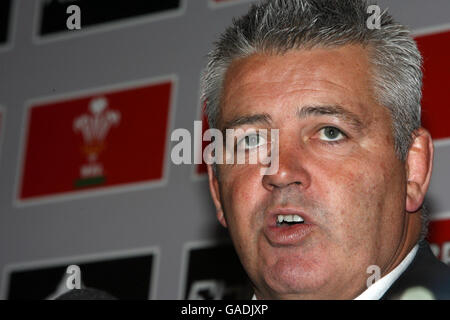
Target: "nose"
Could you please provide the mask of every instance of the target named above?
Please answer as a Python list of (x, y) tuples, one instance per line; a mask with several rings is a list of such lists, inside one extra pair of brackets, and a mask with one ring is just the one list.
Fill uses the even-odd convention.
[(311, 182), (311, 177), (305, 166), (306, 162), (306, 154), (300, 145), (290, 145), (286, 144), (283, 146), (280, 142), (279, 151), (279, 164), (278, 171), (270, 175), (264, 175), (262, 181), (264, 188), (269, 191), (278, 190), (287, 187), (293, 187), (301, 189), (307, 189)]

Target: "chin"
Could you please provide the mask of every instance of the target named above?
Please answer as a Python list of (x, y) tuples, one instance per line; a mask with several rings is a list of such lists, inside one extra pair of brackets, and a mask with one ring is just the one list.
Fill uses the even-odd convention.
[(334, 272), (325, 265), (297, 262), (296, 264), (288, 261), (277, 261), (277, 263), (270, 268), (266, 268), (263, 277), (266, 284), (277, 297), (280, 298), (291, 295), (309, 295), (318, 292), (332, 280)]

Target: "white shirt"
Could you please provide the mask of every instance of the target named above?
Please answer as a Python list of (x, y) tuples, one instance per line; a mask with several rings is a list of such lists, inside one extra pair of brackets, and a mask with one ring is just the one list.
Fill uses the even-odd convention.
[(407, 268), (413, 260), (418, 250), (418, 245), (415, 245), (414, 247), (402, 261), (401, 263), (385, 276), (381, 278), (369, 287), (357, 297), (353, 300), (376, 300), (380, 299), (391, 286), (400, 276)]
[[(401, 263), (385, 276), (381, 278), (369, 287), (357, 297), (353, 300), (379, 300), (391, 286), (400, 276), (407, 268), (413, 260), (418, 250), (418, 245), (415, 245), (414, 247), (408, 254), (401, 262)], [(252, 300), (257, 300), (256, 295), (253, 295)]]

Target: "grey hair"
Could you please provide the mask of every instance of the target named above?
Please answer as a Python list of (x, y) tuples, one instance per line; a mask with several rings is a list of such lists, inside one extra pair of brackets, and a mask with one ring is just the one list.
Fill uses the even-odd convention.
[(320, 47), (337, 47), (349, 44), (359, 44), (368, 49), (369, 58), (373, 66), (373, 81), (375, 97), (380, 104), (388, 108), (391, 114), (395, 151), (398, 158), (405, 161), (409, 150), (414, 132), (420, 127), (422, 74), (422, 58), (415, 43), (406, 27), (396, 22), (386, 11), (381, 13), (379, 29), (368, 28), (366, 23), (369, 16), (367, 10), (369, 3), (365, 0), (266, 0), (257, 4), (253, 4), (246, 15), (234, 20), (232, 25), (225, 30), (208, 56), (208, 63), (202, 76), (202, 99), (205, 104), (205, 113), (211, 128), (217, 127), (220, 114), (220, 104), (224, 78), (228, 67), (234, 60), (247, 57), (255, 53), (281, 54), (294, 49), (310, 49)]

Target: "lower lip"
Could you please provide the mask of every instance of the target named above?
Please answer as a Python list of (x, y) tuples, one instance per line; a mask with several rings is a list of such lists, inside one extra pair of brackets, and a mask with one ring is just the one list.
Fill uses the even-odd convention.
[(264, 229), (264, 233), (267, 238), (272, 245), (284, 246), (293, 245), (299, 245), (304, 238), (311, 233), (315, 225), (304, 223), (287, 226), (268, 226)]

